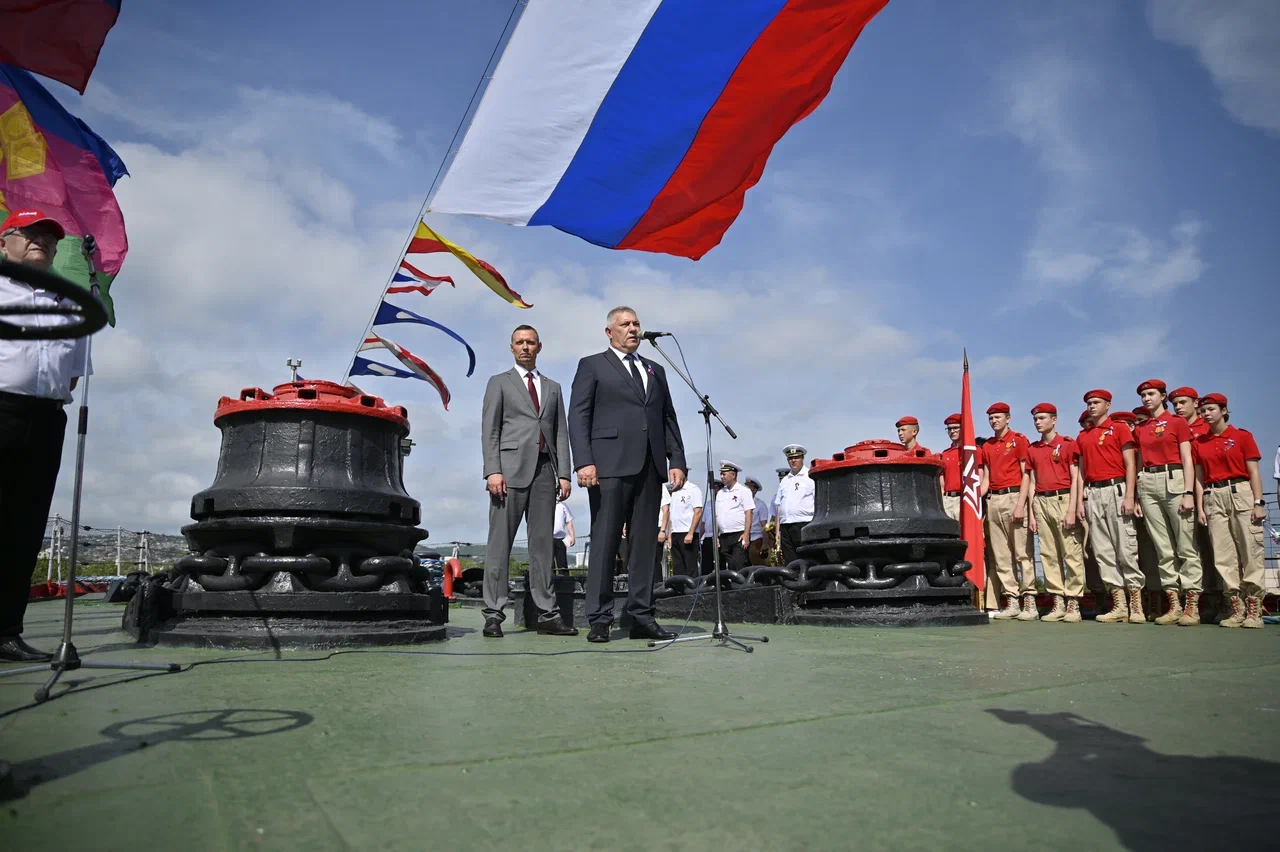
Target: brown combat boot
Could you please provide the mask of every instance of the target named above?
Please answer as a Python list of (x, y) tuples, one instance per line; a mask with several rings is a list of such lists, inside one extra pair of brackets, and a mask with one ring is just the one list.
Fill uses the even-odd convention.
[(1251, 595), (1245, 601), (1246, 616), (1241, 626), (1247, 628), (1261, 628), (1265, 625), (1262, 619), (1262, 607), (1263, 599), (1261, 595)]
[(1244, 603), (1238, 593), (1228, 597), (1230, 605), (1231, 612), (1229, 616), (1219, 621), (1219, 626), (1224, 627), (1237, 628), (1242, 626), (1245, 618), (1245, 610)]
[(1158, 625), (1176, 625), (1183, 614), (1183, 610), (1176, 590), (1165, 590), (1164, 594), (1166, 595), (1168, 608), (1165, 614), (1156, 618), (1153, 622)]
[(1039, 620), (1039, 614), (1034, 593), (1024, 593), (1021, 598), (1021, 610), (1015, 619), (1022, 621), (1032, 621)]
[(1186, 592), (1186, 601), (1182, 614), (1177, 623), (1180, 626), (1198, 626), (1201, 624), (1199, 607), (1200, 592), (1192, 591)]
[(1066, 612), (1062, 619), (1063, 623), (1078, 623), (1082, 621), (1079, 605), (1079, 598), (1069, 598), (1066, 603)]
[(1017, 596), (1011, 595), (1002, 595), (1005, 604), (1003, 608), (991, 616), (992, 619), (999, 620), (1007, 620), (1016, 618), (1020, 613)]
[(1127, 620), (1129, 614), (1124, 591), (1121, 587), (1114, 587), (1110, 589), (1112, 601), (1111, 609), (1107, 612), (1096, 617), (1095, 621), (1101, 623), (1114, 623)]
[(1043, 616), (1041, 620), (1047, 622), (1055, 622), (1062, 621), (1065, 617), (1067, 613), (1066, 605), (1063, 596), (1057, 595), (1053, 595), (1053, 607), (1051, 612)]
[(1141, 587), (1131, 587), (1127, 589), (1129, 612), (1127, 621), (1132, 624), (1145, 624), (1146, 620), (1143, 608)]

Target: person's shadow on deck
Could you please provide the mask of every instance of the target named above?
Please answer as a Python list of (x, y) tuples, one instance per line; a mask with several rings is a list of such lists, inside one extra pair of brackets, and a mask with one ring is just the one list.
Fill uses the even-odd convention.
[(1240, 756), (1202, 757), (1164, 754), (1148, 749), (1143, 738), (1113, 729), (1068, 712), (1043, 714), (993, 708), (986, 711), (1005, 722), (1029, 726), (1056, 743), (1056, 751), (1040, 763), (1025, 763), (1012, 770), (1012, 789), (1030, 801), (1055, 807), (1085, 809), (1114, 830), (1122, 845), (1132, 850), (1166, 850), (1170, 848), (1266, 848), (1275, 837), (1275, 818), (1280, 812), (1280, 763)]

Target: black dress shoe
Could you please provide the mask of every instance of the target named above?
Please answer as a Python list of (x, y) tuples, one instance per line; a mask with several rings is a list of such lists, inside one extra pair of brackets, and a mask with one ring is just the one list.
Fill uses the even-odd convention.
[(501, 621), (496, 618), (487, 618), (482, 633), (484, 637), (493, 638), (502, 638), (504, 634), (501, 627)]
[(663, 641), (676, 638), (678, 634), (663, 628), (656, 622), (652, 622), (647, 624), (637, 624), (631, 627), (629, 637), (631, 639), (645, 639), (653, 641)]
[(579, 635), (579, 629), (565, 625), (561, 617), (557, 616), (552, 619), (545, 621), (539, 621), (537, 625), (537, 634), (542, 635), (567, 636), (574, 636)]
[(608, 624), (596, 624), (591, 626), (587, 638), (588, 642), (595, 643), (606, 643), (610, 641), (610, 632)]
[(53, 658), (53, 654), (40, 651), (27, 644), (19, 637), (10, 637), (0, 642), (0, 660), (12, 662), (50, 662)]

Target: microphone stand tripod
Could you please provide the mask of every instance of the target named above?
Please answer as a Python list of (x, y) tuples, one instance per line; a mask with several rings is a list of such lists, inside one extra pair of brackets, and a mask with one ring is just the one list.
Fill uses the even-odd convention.
[[(754, 636), (730, 633), (725, 623), (723, 615), (720, 575), (720, 557), (719, 536), (716, 531), (716, 500), (712, 496), (709, 500), (710, 510), (710, 528), (713, 541), (714, 567), (711, 575), (714, 579), (716, 612), (715, 625), (710, 633), (677, 636), (674, 640), (650, 641), (648, 647), (709, 639), (717, 643), (719, 647), (733, 645), (751, 654), (755, 648), (741, 640), (764, 642), (769, 641), (767, 636)], [(708, 397), (701, 393), (689, 376), (681, 370), (651, 336), (649, 342), (703, 403), (700, 413), (704, 419), (706, 446), (707, 495), (713, 495), (712, 437), (711, 416), (715, 417), (731, 438), (736, 440), (736, 434), (712, 405)]]
[[(80, 515), (88, 418), (89, 367), (92, 336), (85, 340), (85, 358), (77, 430), (77, 453), (74, 479), (69, 568), (66, 591), (62, 642), (48, 667), (54, 672), (46, 683), (34, 693), (34, 699), (38, 704), (48, 700), (52, 688), (65, 672), (85, 668), (152, 671), (173, 673), (182, 670), (179, 664), (110, 663), (82, 662), (72, 641), (72, 633), (80, 523)], [(91, 294), (97, 302), (100, 290), (92, 256), (95, 246), (94, 237), (86, 235), (83, 242), (83, 252), (88, 263)], [(47, 667), (43, 664), (1, 671), (0, 677), (43, 670)]]

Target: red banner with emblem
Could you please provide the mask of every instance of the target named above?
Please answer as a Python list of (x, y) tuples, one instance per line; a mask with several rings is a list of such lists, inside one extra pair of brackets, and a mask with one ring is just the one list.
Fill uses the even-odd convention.
[(985, 541), (983, 525), (983, 510), (980, 492), (981, 470), (981, 461), (977, 445), (970, 398), (969, 366), (966, 353), (964, 359), (961, 408), (962, 427), (960, 468), (961, 472), (962, 495), (960, 511), (961, 523), (961, 535), (968, 545), (965, 558), (972, 565), (966, 576), (980, 592), (985, 586)]

